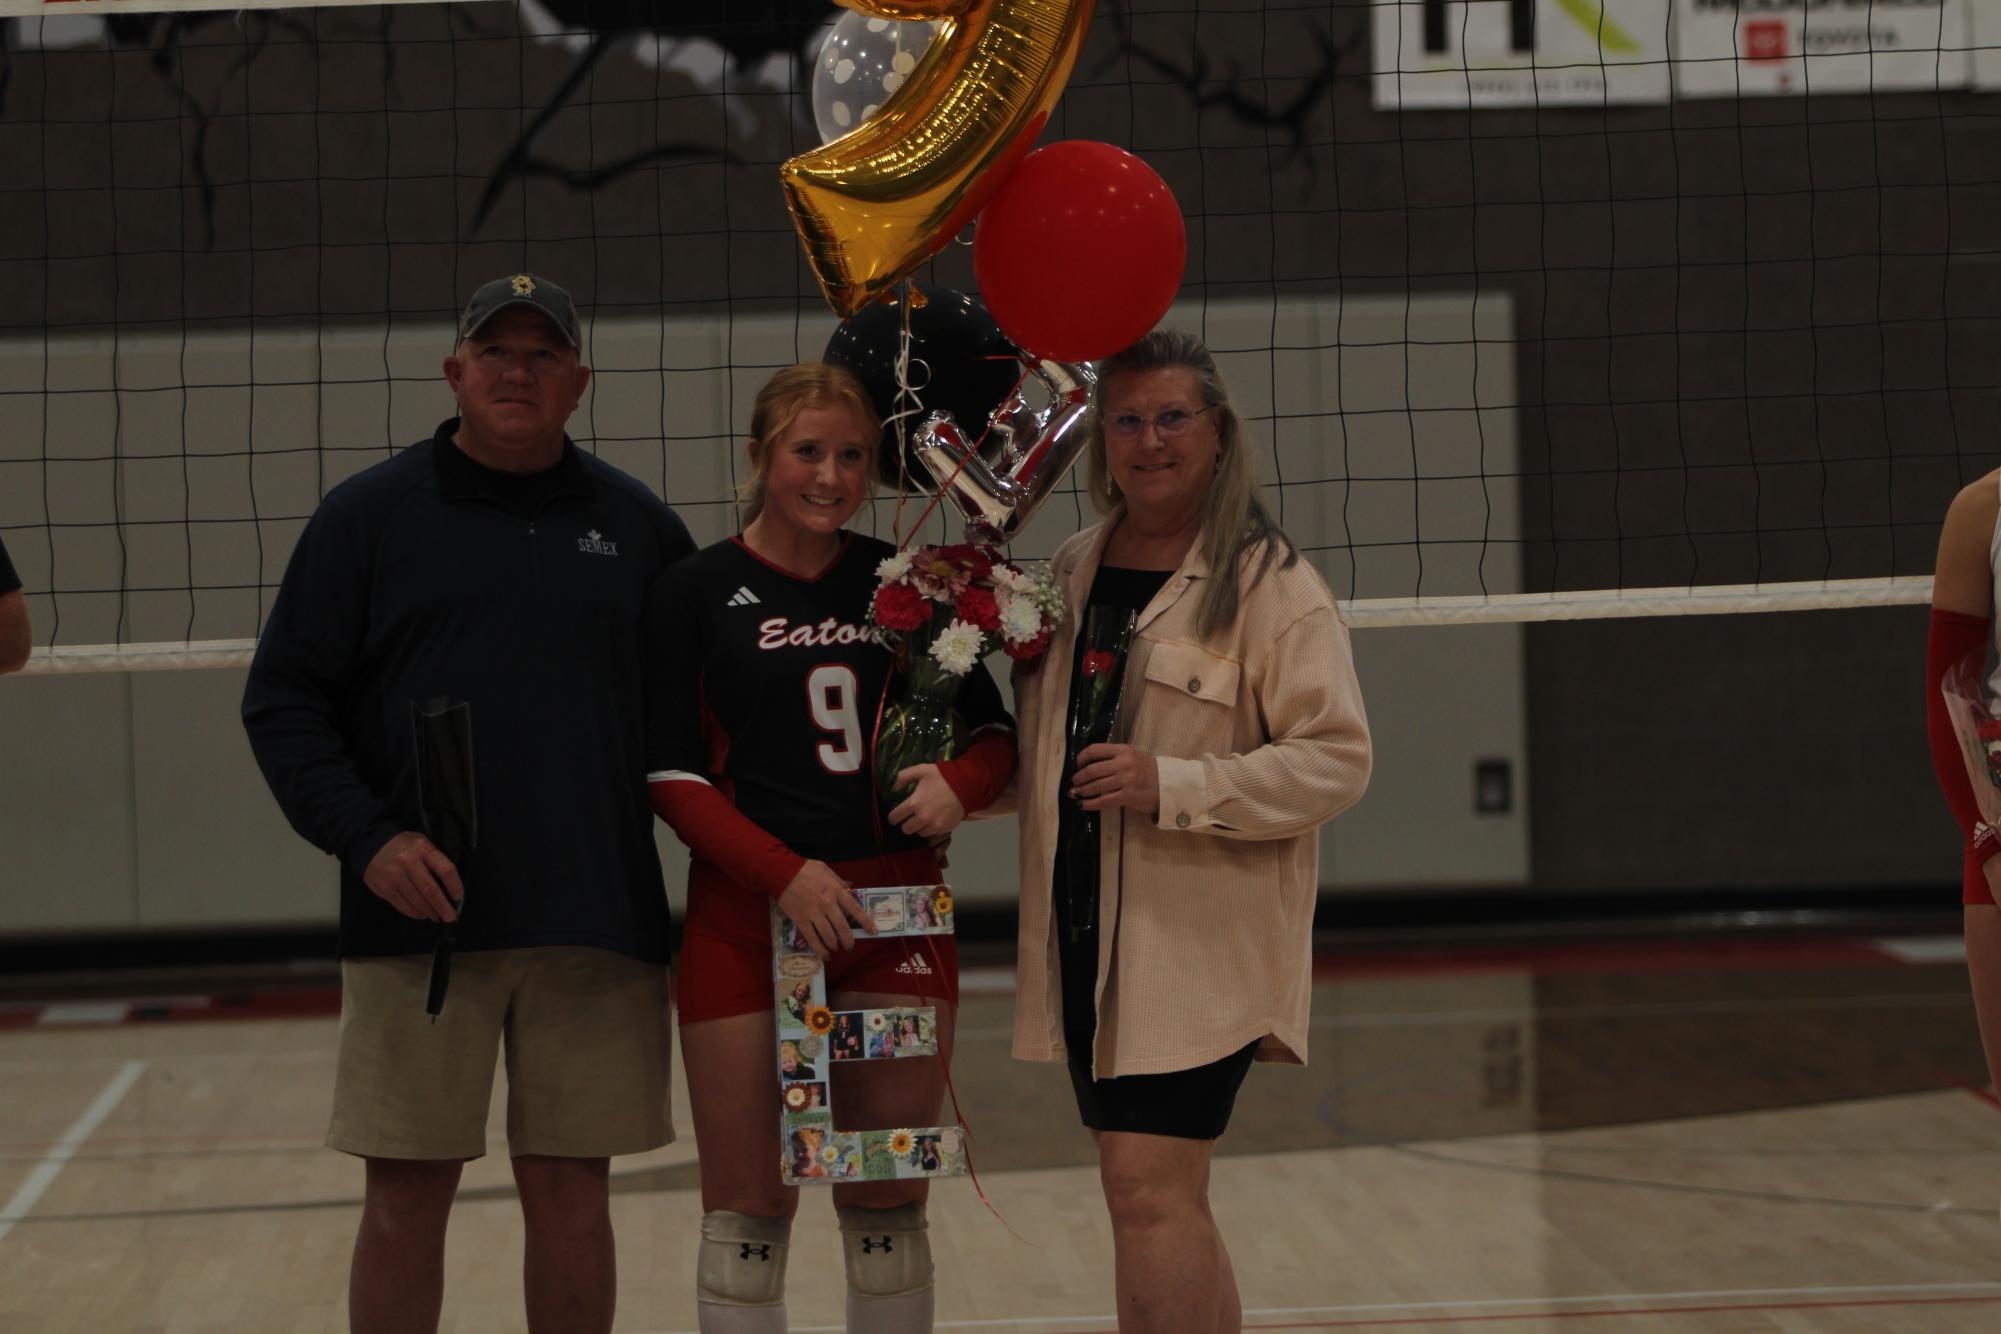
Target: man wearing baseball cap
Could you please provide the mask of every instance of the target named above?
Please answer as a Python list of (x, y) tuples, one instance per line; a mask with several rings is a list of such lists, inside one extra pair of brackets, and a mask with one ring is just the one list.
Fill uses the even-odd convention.
[[(460, 410), (431, 436), (329, 491), (298, 541), (259, 645), (243, 701), (244, 726), (269, 785), (295, 830), (341, 862), (342, 1018), (329, 1146), (364, 1158), (367, 1184), (349, 1284), (352, 1329), (435, 1331), (442, 1302), (445, 1225), (464, 1161), (484, 1154), (496, 1054), (504, 1049), (508, 1076), (507, 1141), (526, 1225), (525, 1298), (531, 1330), (609, 1331), (616, 1290), (607, 1194), (608, 1158), (668, 1143), (669, 923), (645, 783), (638, 629), (653, 576), (694, 548), (682, 522), (641, 483), (576, 448), (564, 430), (589, 381), (572, 297), (549, 280), (525, 272), (493, 279), (471, 295), (442, 369)], [(416, 713), (460, 708), (469, 725), (473, 847), (449, 858), (424, 831)], [(437, 1015), (429, 1014), (434, 946), (449, 928), (455, 958)]]

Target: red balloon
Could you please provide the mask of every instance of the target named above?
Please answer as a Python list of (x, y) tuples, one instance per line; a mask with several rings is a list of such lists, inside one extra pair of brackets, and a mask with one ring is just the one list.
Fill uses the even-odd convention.
[(1043, 358), (1069, 362), (1097, 360), (1128, 347), (1157, 324), (1178, 292), (1186, 261), (1186, 234), (1179, 206), (1163, 179), (1140, 159), (1110, 144), (1063, 140), (1043, 147), (1026, 156), (977, 220), (973, 258), (980, 292), (995, 322), (1022, 349)]

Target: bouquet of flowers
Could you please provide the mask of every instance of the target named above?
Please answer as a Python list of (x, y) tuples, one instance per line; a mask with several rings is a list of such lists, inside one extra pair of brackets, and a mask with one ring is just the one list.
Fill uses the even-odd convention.
[(893, 805), (908, 793), (896, 789), (895, 776), (909, 766), (952, 758), (963, 742), (963, 729), (952, 708), (963, 679), (980, 659), (997, 647), (1018, 662), (1033, 661), (1044, 652), (1063, 606), (1062, 594), (1046, 570), (1032, 576), (987, 546), (930, 545), (898, 553), (878, 565), (879, 585), (870, 609), (870, 622), (879, 640), (896, 656), (903, 694), (888, 703), (876, 741), (874, 773), (878, 793), (885, 805)]

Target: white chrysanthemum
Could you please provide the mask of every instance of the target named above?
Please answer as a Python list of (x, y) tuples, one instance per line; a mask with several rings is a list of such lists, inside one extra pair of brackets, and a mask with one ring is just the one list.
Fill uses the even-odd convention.
[(996, 564), (992, 572), (992, 579), (996, 589), (1016, 593), (1028, 593), (1033, 590), (1035, 582), (1032, 577), (1022, 572), (1004, 565)]
[(930, 647), (930, 654), (947, 672), (955, 676), (965, 676), (979, 659), (983, 636), (979, 628), (962, 620), (955, 619), (947, 628), (940, 632)]
[(911, 567), (911, 558), (907, 552), (899, 552), (879, 562), (876, 568), (876, 574), (879, 581), (886, 583), (897, 581), (907, 575)]
[(1021, 643), (1032, 639), (1042, 631), (1043, 611), (1031, 597), (1006, 597), (1000, 604), (1000, 627), (1003, 637), (1010, 643)]

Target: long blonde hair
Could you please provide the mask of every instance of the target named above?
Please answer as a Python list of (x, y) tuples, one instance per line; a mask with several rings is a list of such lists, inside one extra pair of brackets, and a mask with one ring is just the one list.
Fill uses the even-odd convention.
[[(754, 403), (749, 430), (753, 475), (739, 487), (740, 523), (747, 527), (762, 511), (772, 457), (770, 445), (805, 411), (814, 407), (845, 406), (854, 411), (862, 422), (873, 424), (878, 421), (873, 401), (856, 376), (846, 368), (824, 363), (812, 362), (792, 365), (775, 372), (761, 388)], [(871, 480), (877, 475), (878, 458), (872, 457), (868, 463)], [(876, 430), (876, 455), (881, 453), (880, 430)]]
[(1232, 404), (1209, 349), (1195, 335), (1162, 327), (1147, 334), (1132, 346), (1098, 363), (1087, 471), (1090, 494), (1100, 513), (1110, 514), (1123, 498), (1108, 466), (1102, 418), (1102, 395), (1115, 376), (1178, 368), (1195, 372), (1207, 412), (1213, 416), (1220, 447), (1217, 470), (1207, 497), (1202, 536), (1203, 552), (1211, 571), (1197, 606), (1196, 629), (1201, 639), (1213, 639), (1231, 628), (1238, 614), (1247, 555), (1261, 547), (1248, 578), (1258, 580), (1276, 563), (1288, 569), (1299, 560), (1298, 549), (1263, 504), (1250, 455), (1250, 435)]

